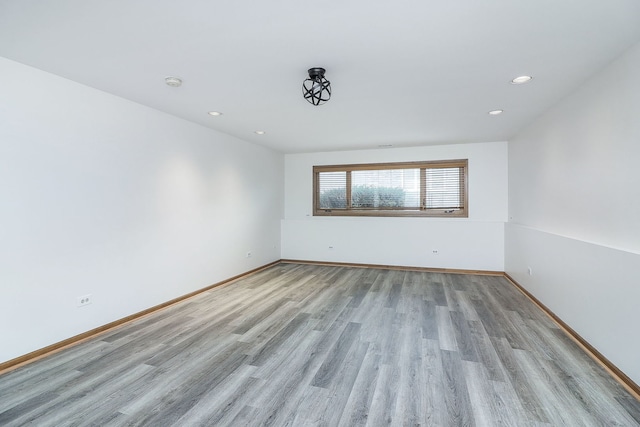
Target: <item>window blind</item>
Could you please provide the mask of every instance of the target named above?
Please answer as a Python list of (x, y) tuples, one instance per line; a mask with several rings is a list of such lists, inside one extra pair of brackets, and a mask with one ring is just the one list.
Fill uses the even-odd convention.
[(318, 178), (317, 192), (319, 193), (319, 209), (345, 209), (347, 206), (347, 171), (341, 172), (320, 172)]
[(459, 167), (452, 167), (448, 168), (425, 168), (425, 203), (424, 205), (426, 209), (462, 209), (464, 206), (464, 175), (463, 168)]

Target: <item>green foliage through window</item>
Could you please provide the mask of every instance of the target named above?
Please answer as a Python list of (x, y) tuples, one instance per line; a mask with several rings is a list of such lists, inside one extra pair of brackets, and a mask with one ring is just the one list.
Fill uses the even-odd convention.
[(321, 192), (320, 197), (320, 207), (323, 209), (343, 209), (347, 207), (346, 198), (346, 188), (333, 188)]
[(402, 188), (392, 187), (377, 187), (362, 185), (357, 185), (352, 188), (352, 208), (385, 208), (404, 207), (405, 192)]

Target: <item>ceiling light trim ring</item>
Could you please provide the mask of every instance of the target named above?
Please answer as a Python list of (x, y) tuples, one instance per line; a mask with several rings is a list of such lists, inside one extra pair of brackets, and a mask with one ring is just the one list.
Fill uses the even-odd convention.
[(182, 79), (179, 78), (174, 76), (169, 76), (165, 78), (165, 82), (168, 86), (175, 87), (180, 87), (182, 84)]
[(523, 76), (519, 76), (512, 79), (510, 83), (514, 85), (519, 85), (529, 83), (533, 78), (532, 76), (526, 75), (521, 75)]

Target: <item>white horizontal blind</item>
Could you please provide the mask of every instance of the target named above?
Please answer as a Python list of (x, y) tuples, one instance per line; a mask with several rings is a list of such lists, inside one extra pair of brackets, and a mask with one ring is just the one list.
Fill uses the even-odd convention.
[(426, 192), (425, 199), (425, 209), (434, 209), (455, 210), (464, 208), (464, 202), (465, 198), (464, 191), (464, 172), (462, 167), (448, 167), (446, 168), (426, 168), (425, 173), (425, 188)]
[(420, 168), (410, 169), (355, 170), (351, 172), (351, 209), (420, 209)]
[(346, 209), (347, 205), (347, 171), (340, 171), (338, 172), (320, 172), (318, 175), (318, 186), (317, 190), (319, 198), (319, 209)]

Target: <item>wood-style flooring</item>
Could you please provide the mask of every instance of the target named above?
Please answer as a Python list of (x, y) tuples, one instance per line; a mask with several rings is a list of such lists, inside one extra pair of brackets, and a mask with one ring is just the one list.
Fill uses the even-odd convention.
[(561, 330), (504, 278), (496, 277), (291, 264), (281, 264), (202, 294), (36, 362), (0, 376), (0, 426), (12, 426), (526, 426), (640, 426), (640, 404), (574, 344)]

